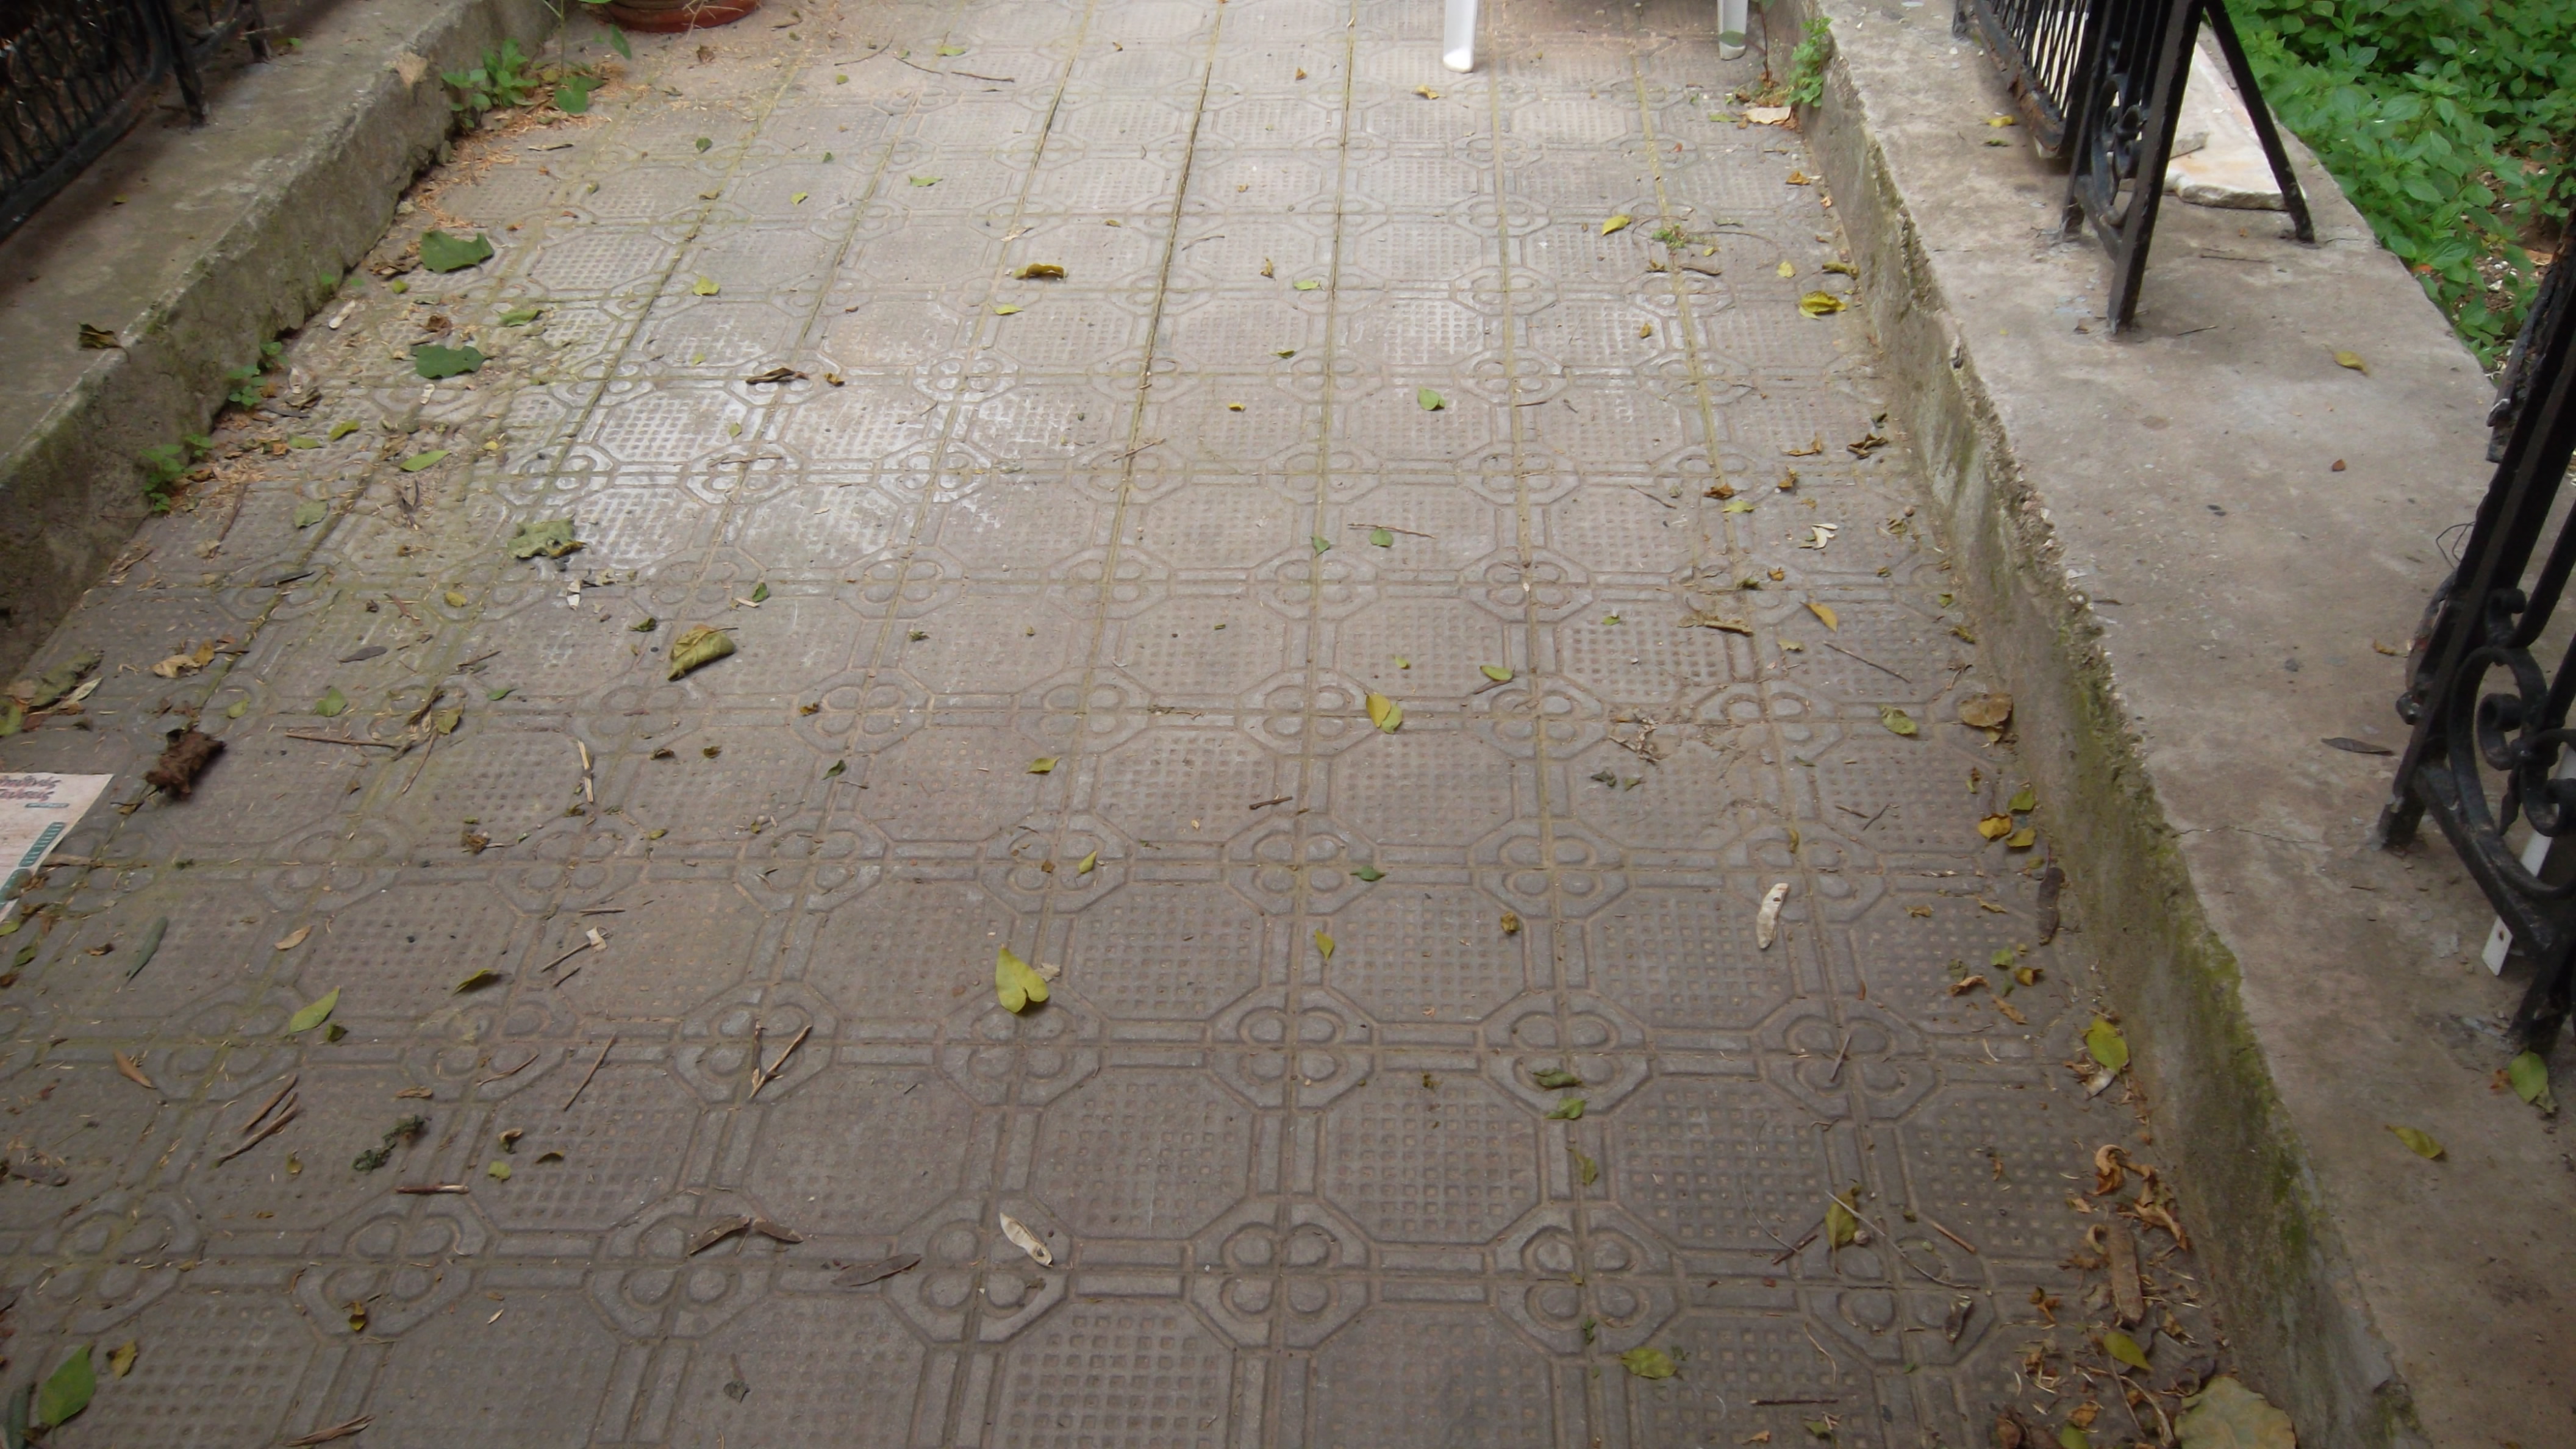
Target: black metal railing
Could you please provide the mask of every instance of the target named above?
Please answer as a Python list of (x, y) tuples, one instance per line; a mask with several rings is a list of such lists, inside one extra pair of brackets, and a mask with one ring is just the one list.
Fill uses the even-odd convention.
[(2087, 47), (2098, 32), (2099, 0), (1962, 0), (1954, 16), (1954, 29), (1963, 36), (1972, 17), (2031, 127), (2036, 144), (2046, 154), (2057, 155), (2064, 142), (2068, 113), (2079, 92), (2089, 61)]
[(2282, 193), (2297, 239), (2312, 243), (2314, 226), (2288, 157), (2223, 0), (1959, 0), (1953, 27), (1963, 32), (1973, 26), (2005, 74), (2042, 149), (2069, 160), (2069, 185), (2063, 224), (2069, 231), (2089, 223), (2112, 255), (2113, 278), (2106, 310), (2119, 330), (2133, 322), (2196, 37), (2205, 22), (2220, 48)]
[[(2576, 232), (2571, 232), (2546, 274), (2502, 395), (2511, 404), (2500, 461), (2473, 522), (2459, 564), (2436, 590), (2409, 655), (2407, 687), (2396, 708), (2413, 727), (2378, 833), (2389, 847), (2408, 842), (2428, 812), (2476, 879), (2535, 971), (2512, 1025), (2516, 1040), (2545, 1053), (2570, 1011), (2571, 967), (2576, 967), (2576, 853), (2551, 861), (2549, 844), (2576, 829), (2576, 733), (2567, 723), (2576, 688), (2576, 640), (2554, 618), (2576, 564), (2576, 518), (2561, 504), (2571, 458), (2576, 455)], [(2532, 837), (2519, 849), (2509, 837), (2519, 823)], [(2555, 666), (2545, 670), (2537, 657), (2554, 652)]]
[(0, 5), (0, 237), (10, 234), (138, 120), (163, 79), (176, 75), (193, 121), (203, 122), (207, 111), (201, 69), (214, 50), (237, 36), (246, 37), (256, 58), (269, 56), (256, 0), (28, 0)]

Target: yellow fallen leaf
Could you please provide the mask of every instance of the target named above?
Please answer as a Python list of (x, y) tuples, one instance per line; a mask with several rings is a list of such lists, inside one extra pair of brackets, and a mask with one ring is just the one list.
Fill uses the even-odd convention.
[(1319, 929), (1314, 934), (1314, 942), (1322, 958), (1329, 960), (1333, 956), (1336, 944), (1334, 938)]
[(1622, 213), (1614, 215), (1603, 222), (1600, 229), (1600, 234), (1605, 236), (1625, 229), (1633, 223), (1633, 216)]
[(2369, 370), (2363, 358), (2357, 353), (2347, 350), (2338, 350), (2334, 355), (2334, 360), (2339, 366), (2368, 375)]
[(1042, 775), (1051, 773), (1058, 763), (1058, 757), (1038, 757), (1029, 763), (1026, 773)]
[(1015, 1013), (1023, 1012), (1031, 1005), (1049, 1000), (1049, 989), (1046, 979), (1005, 945), (998, 949), (996, 969), (997, 999), (1002, 1006)]
[(1777, 265), (1777, 275), (1782, 278), (1793, 278), (1796, 274), (1796, 268), (1792, 262), (1784, 260)]
[(1382, 694), (1371, 692), (1366, 697), (1367, 710), (1372, 721), (1383, 733), (1395, 733), (1403, 723), (1403, 709), (1399, 703)]
[(1846, 303), (1841, 297), (1822, 291), (1810, 291), (1800, 299), (1800, 310), (1806, 315), (1812, 317), (1825, 317), (1845, 310)]
[(1831, 606), (1819, 603), (1810, 602), (1807, 606), (1814, 615), (1830, 630), (1839, 630), (1838, 615)]
[(1076, 865), (1075, 870), (1076, 875), (1088, 875), (1096, 869), (1098, 862), (1098, 851), (1096, 848), (1085, 855)]
[(2428, 1160), (2437, 1160), (2445, 1156), (2445, 1149), (2440, 1142), (2424, 1132), (2411, 1127), (2389, 1124), (2386, 1128), (2395, 1135), (2411, 1150)]
[(1987, 840), (1998, 840), (2010, 835), (2016, 828), (2011, 816), (2003, 814), (1985, 816), (1978, 825), (1978, 832)]
[(1422, 98), (1434, 100), (1439, 99), (1441, 93), (1432, 89), (1426, 85), (1417, 85), (1413, 92)]
[(274, 949), (281, 951), (291, 950), (301, 945), (310, 935), (313, 928), (309, 923), (299, 927), (276, 942)]

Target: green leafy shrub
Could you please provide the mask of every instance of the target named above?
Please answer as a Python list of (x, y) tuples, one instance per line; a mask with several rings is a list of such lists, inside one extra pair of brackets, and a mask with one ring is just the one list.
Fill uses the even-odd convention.
[(530, 57), (521, 51), (515, 39), (505, 39), (497, 51), (487, 52), (482, 65), (469, 70), (443, 72), (442, 78), (457, 94), (450, 107), (477, 122), (487, 111), (525, 105), (538, 92), (541, 82)]
[(2234, 11), (2265, 93), (2280, 119), (2313, 148), (2385, 246), (2402, 259), (2484, 362), (2495, 366), (2517, 330), (2534, 286), (2530, 249), (2554, 241), (2576, 197), (2576, 8), (2562, 0), (2239, 0)]
[(1803, 37), (1792, 52), (1786, 93), (1789, 104), (1813, 107), (1820, 102), (1823, 94), (1823, 68), (1834, 52), (1829, 19), (1819, 13), (1810, 17), (1804, 24)]
[(144, 495), (153, 513), (167, 513), (171, 508), (178, 484), (192, 466), (211, 451), (213, 444), (210, 435), (186, 434), (179, 443), (164, 444), (142, 450), (137, 460), (145, 476)]

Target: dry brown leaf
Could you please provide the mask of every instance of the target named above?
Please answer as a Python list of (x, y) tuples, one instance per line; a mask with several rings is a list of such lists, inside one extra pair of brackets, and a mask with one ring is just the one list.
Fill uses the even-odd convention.
[(157, 1087), (133, 1059), (121, 1051), (113, 1053), (116, 1067), (119, 1074), (149, 1090), (158, 1091)]
[(1006, 1238), (1042, 1266), (1054, 1266), (1054, 1257), (1044, 1240), (1024, 1225), (1006, 1213), (998, 1214), (1000, 1227)]
[(1757, 913), (1757, 949), (1768, 949), (1777, 939), (1779, 915), (1790, 887), (1788, 882), (1783, 881), (1772, 886), (1765, 895)]
[(1967, 696), (1958, 703), (1958, 717), (1961, 722), (1975, 728), (1988, 729), (1999, 729), (2010, 720), (2014, 708), (2010, 695), (1999, 692)]
[(291, 950), (301, 945), (310, 935), (313, 928), (309, 923), (296, 929), (275, 943), (274, 949), (281, 951)]

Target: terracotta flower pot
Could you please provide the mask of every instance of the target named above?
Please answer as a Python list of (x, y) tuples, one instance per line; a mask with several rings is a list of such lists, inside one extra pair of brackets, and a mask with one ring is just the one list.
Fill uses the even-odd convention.
[(667, 33), (710, 28), (729, 24), (756, 11), (760, 0), (615, 0), (604, 7), (608, 17), (627, 30), (651, 33)]

